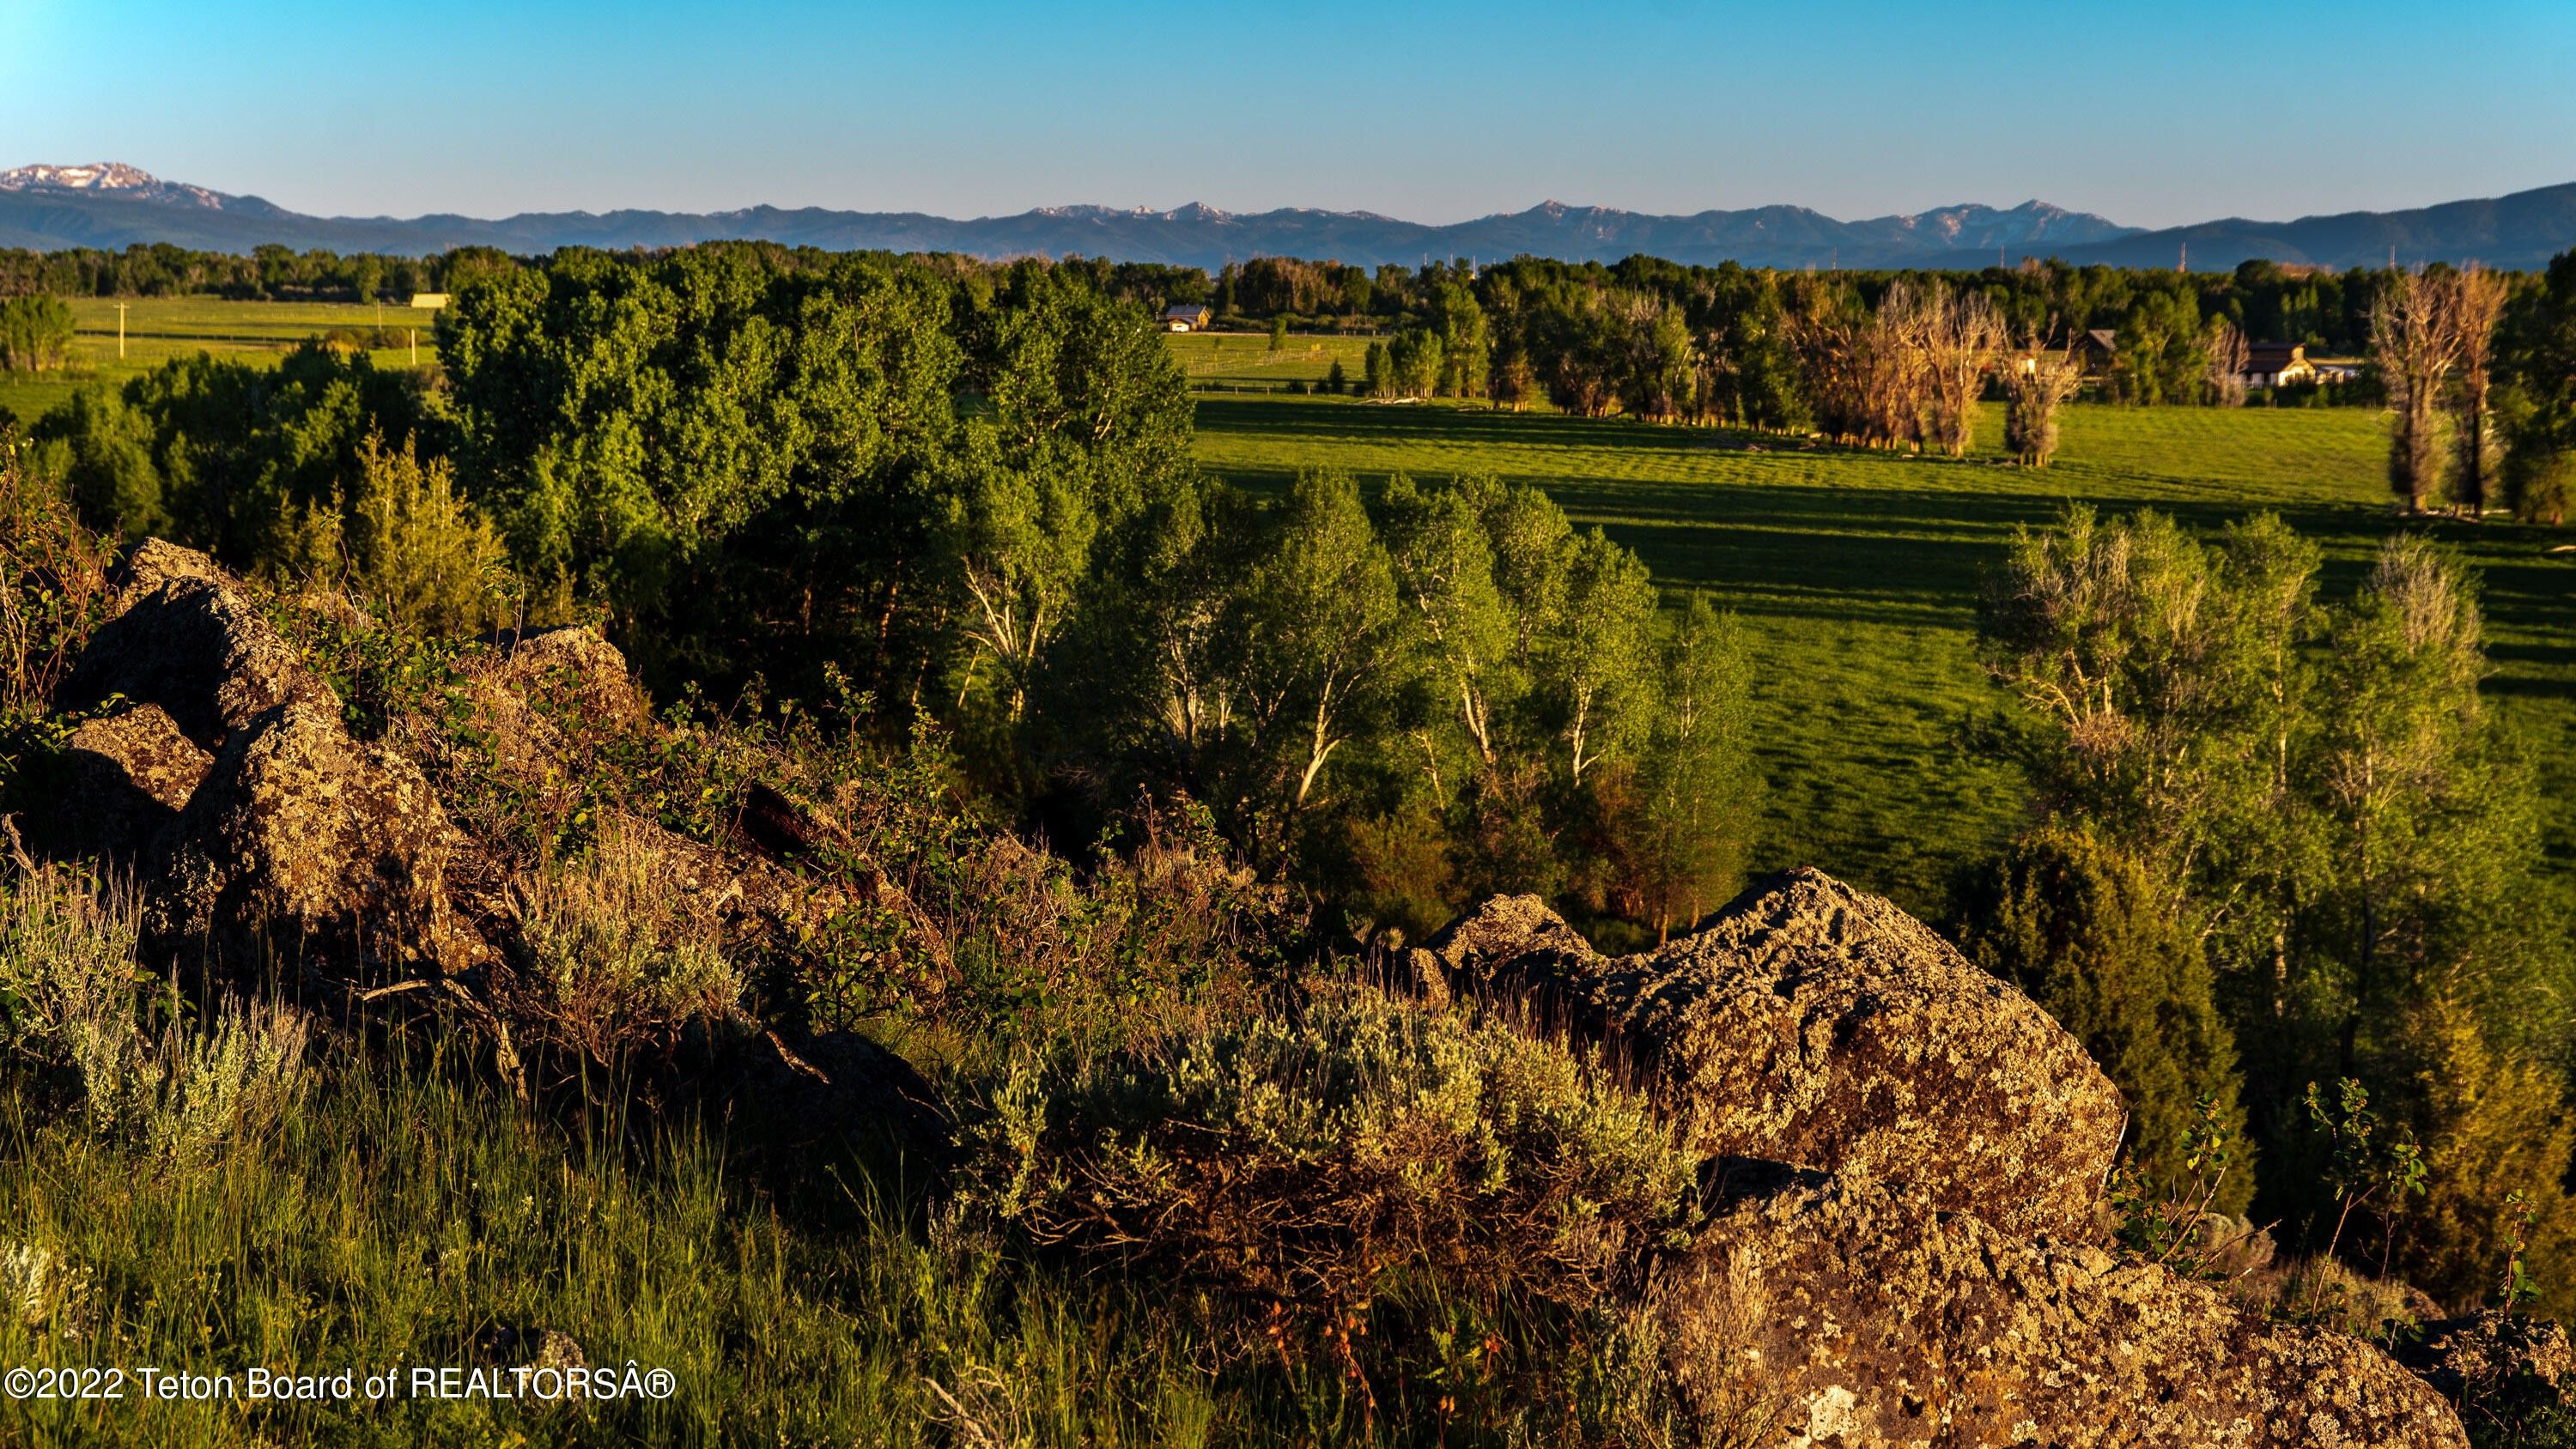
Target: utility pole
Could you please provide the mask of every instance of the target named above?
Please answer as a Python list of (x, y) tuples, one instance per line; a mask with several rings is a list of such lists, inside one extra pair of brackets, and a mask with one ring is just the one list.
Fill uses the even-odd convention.
[(406, 328), (410, 351), (410, 364), (416, 368), (418, 362), (417, 347), (417, 327)]
[(126, 317), (128, 304), (121, 301), (114, 304), (119, 317), (118, 340), (118, 358), (123, 361), (126, 356)]

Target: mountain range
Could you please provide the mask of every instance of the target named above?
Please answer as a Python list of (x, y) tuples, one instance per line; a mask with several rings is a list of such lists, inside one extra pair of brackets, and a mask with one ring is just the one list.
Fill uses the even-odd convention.
[(163, 180), (122, 162), (0, 170), (0, 246), (44, 250), (157, 243), (238, 253), (267, 242), (303, 249), (421, 254), (475, 244), (535, 255), (565, 246), (664, 247), (741, 237), (839, 250), (947, 251), (992, 258), (1070, 253), (1210, 268), (1267, 254), (1332, 259), (1364, 266), (1463, 257), (1491, 260), (1521, 254), (1606, 262), (1641, 253), (1687, 263), (1737, 262), (1764, 267), (1976, 267), (2033, 255), (2111, 264), (2226, 269), (2249, 257), (2331, 267), (2471, 259), (2506, 268), (2535, 268), (2576, 243), (2576, 183), (2404, 211), (2356, 212), (2272, 222), (2233, 218), (2150, 231), (2032, 200), (2008, 209), (1972, 204), (1847, 222), (1792, 205), (1669, 216), (1553, 203), (1437, 226), (1368, 213), (1296, 208), (1238, 215), (1197, 204), (1166, 211), (1070, 205), (977, 219), (766, 206), (708, 213), (641, 211), (523, 213), (493, 221), (443, 213), (409, 218), (312, 217), (254, 198)]

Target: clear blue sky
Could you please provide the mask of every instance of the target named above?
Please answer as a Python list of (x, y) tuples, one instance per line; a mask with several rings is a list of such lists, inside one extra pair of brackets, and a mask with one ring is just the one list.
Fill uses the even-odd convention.
[(1661, 212), (1792, 202), (1846, 217), (2037, 197), (2135, 224), (2407, 206), (2576, 180), (2576, 0), (2460, 0), (2456, 3), (1865, 3), (1332, 4), (701, 4), (462, 0), (419, 6), (136, 0), (0, 0), (0, 165), (115, 159), (175, 178), (328, 214), (811, 205), (975, 216), (1047, 204), (1317, 206), (1444, 221), (1556, 199)]

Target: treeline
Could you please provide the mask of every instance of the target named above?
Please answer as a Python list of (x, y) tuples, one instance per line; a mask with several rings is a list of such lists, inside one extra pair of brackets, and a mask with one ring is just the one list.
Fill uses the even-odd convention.
[(1730, 624), (1700, 609), (1669, 630), (1640, 563), (1597, 533), (1579, 535), (1541, 492), (1472, 479), (1436, 488), (1317, 474), (1267, 505), (1201, 475), (1189, 457), (1190, 407), (1180, 370), (1141, 305), (1105, 294), (1082, 269), (1026, 263), (994, 271), (873, 255), (811, 260), (757, 247), (704, 247), (652, 259), (576, 253), (479, 279), (439, 319), (443, 374), (428, 379), (313, 346), (268, 369), (206, 357), (171, 363), (117, 390), (89, 388), (33, 428), (36, 456), (96, 523), (203, 545), (242, 569), (286, 577), (322, 570), (437, 604), (422, 622), (447, 629), (601, 615), (664, 688), (804, 701), (894, 733), (931, 723), (953, 736), (979, 785), (1066, 844), (1089, 839), (1138, 790), (1202, 799), (1262, 869), (1352, 902), (1362, 916), (1419, 928), (1487, 889), (1532, 889), (1647, 930), (1686, 920), (1727, 894), (1750, 842), (1741, 652)]
[(122, 251), (82, 248), (47, 251), (0, 249), (0, 297), (33, 294), (88, 297), (151, 297), (213, 295), (238, 300), (307, 300), (356, 302), (407, 299), (412, 293), (453, 291), (489, 273), (514, 269), (523, 264), (492, 247), (468, 247), (420, 257), (293, 250), (279, 245), (263, 245), (246, 255), (202, 251), (165, 244), (137, 244)]

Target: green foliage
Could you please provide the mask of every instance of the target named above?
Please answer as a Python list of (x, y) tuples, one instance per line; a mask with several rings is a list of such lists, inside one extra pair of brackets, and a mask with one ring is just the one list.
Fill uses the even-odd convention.
[(370, 438), (422, 438), (434, 447), (438, 426), (418, 382), (408, 374), (378, 370), (367, 358), (309, 343), (288, 354), (272, 369), (202, 353), (166, 363), (114, 390), (88, 388), (32, 428), (39, 467), (65, 479), (89, 524), (136, 538), (151, 533), (210, 552), (245, 573), (281, 561), (307, 510), (327, 505), (359, 476)]
[(70, 669), (89, 636), (104, 618), (110, 599), (105, 577), (110, 552), (104, 542), (80, 523), (65, 492), (33, 466), (18, 440), (0, 433), (0, 720), (41, 708)]
[[(2391, 538), (2347, 601), (2316, 602), (2317, 552), (2275, 521), (2256, 519), (2205, 545), (2153, 514), (2105, 525), (2079, 508), (2050, 535), (2023, 535), (1990, 600), (1986, 628), (1991, 668), (2024, 702), (2028, 768), (2047, 808), (2136, 858), (2204, 943), (2249, 1072), (2249, 1107), (2266, 1168), (2265, 1209), (2335, 1246), (2356, 1209), (2379, 1219), (2381, 1259), (2398, 1254), (2433, 1292), (2463, 1298), (2494, 1269), (2494, 1225), (2507, 1192), (2546, 1194), (2553, 1225), (2575, 1212), (2544, 1152), (2507, 1158), (2497, 1151), (2511, 1122), (2528, 1131), (2546, 1119), (2557, 1092), (2514, 1073), (2555, 1051), (2566, 967), (2536, 909), (2544, 899), (2530, 778), (2507, 750), (2478, 684), (2486, 672), (2480, 614), (2463, 570), (2420, 537)], [(2324, 1074), (2363, 1082), (2395, 1111), (2403, 1139), (2424, 1144), (2430, 1175), (2401, 1192), (2316, 1159), (2320, 1140), (2298, 1131), (2299, 1083)], [(2465, 1072), (2516, 1085), (2478, 1105), (2446, 1084)]]
[(71, 310), (60, 297), (42, 294), (0, 297), (0, 372), (19, 371), (32, 372), (65, 366), (75, 326)]
[(1994, 899), (1965, 943), (1982, 966), (2025, 990), (2079, 1040), (2119, 1087), (2130, 1112), (2127, 1166), (2161, 1200), (2199, 1203), (2192, 1219), (2208, 1211), (2241, 1215), (2253, 1192), (2251, 1171), (2208, 1171), (2214, 1142), (2242, 1140), (2244, 1120), (2232, 1033), (2216, 1008), (2209, 960), (2142, 867), (2084, 829), (2050, 825), (2019, 840), (2002, 863)]
[(307, 1025), (299, 1012), (277, 1006), (222, 1003), (199, 1018), (155, 990), (152, 976), (139, 967), (137, 909), (132, 899), (51, 868), (29, 870), (21, 864), (0, 888), (0, 1003), (6, 1006), (5, 1040), (22, 1065), (69, 1080), (67, 1094), (84, 1132), (131, 1153), (153, 1172), (179, 1171), (201, 1164), (227, 1147), (273, 1128), (303, 1094)]
[(396, 454), (373, 433), (363, 442), (355, 485), (305, 509), (301, 523), (288, 537), (282, 567), (291, 578), (344, 591), (396, 630), (453, 637), (480, 632), (509, 621), (519, 591), (497, 534), (456, 494), (451, 467), (442, 459), (422, 464), (411, 440)]

